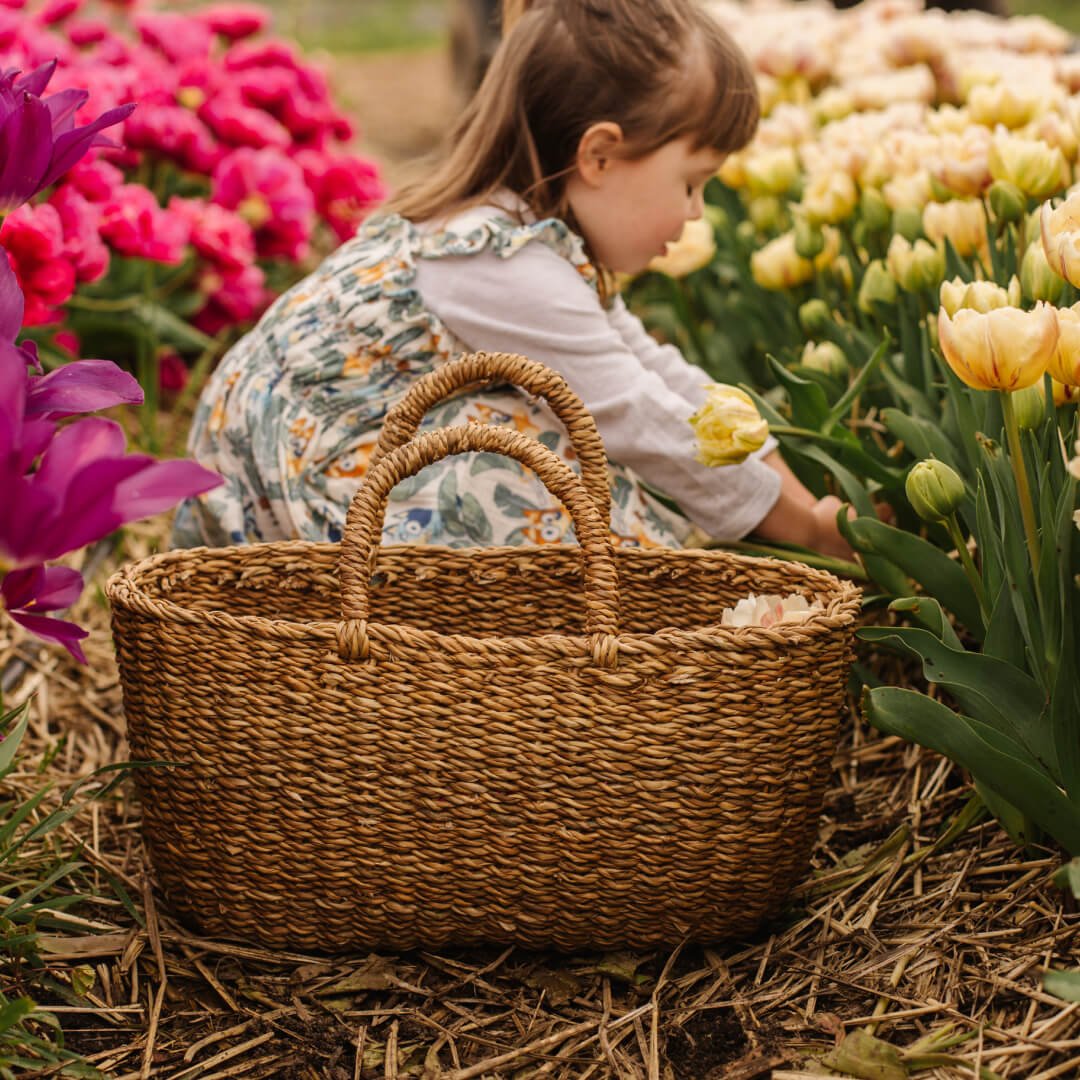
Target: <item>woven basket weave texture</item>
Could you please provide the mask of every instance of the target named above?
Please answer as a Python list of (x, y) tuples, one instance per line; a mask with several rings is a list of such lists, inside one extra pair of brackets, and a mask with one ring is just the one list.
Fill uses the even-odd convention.
[[(776, 913), (807, 866), (843, 702), (858, 600), (855, 588), (801, 564), (701, 551), (611, 549), (601, 446), (590, 418), (556, 374), (520, 358), (477, 354), (422, 379), (387, 419), (380, 449), (352, 506), (342, 545), (287, 542), (163, 553), (122, 569), (108, 584), (133, 759), (178, 762), (137, 771), (147, 849), (171, 908), (208, 934), (323, 951), (504, 942), (565, 949), (714, 942), (749, 932)], [(471, 549), (378, 546), (386, 498), (396, 482), (444, 455), (468, 450), (505, 453), (530, 465), (571, 511), (581, 546)], [(476, 425), (413, 435), (430, 402), (481, 379), (515, 382), (544, 397), (572, 431), (583, 467), (580, 479), (540, 444), (504, 428)], [(823, 606), (803, 623), (733, 629), (718, 626), (720, 611), (750, 593), (802, 593)]]

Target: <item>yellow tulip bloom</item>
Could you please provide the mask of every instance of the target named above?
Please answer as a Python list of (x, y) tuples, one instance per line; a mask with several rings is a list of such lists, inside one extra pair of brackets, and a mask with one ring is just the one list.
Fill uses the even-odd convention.
[(1030, 386), (1041, 379), (1057, 347), (1059, 332), (1055, 309), (1044, 303), (1040, 303), (1029, 313), (1013, 307), (996, 308), (986, 313), (964, 308), (951, 317), (944, 308), (939, 311), (938, 332), (940, 348), (951, 369), (967, 385), (975, 389), (1013, 391)]
[(1059, 329), (1059, 337), (1057, 347), (1048, 364), (1047, 370), (1055, 382), (1065, 387), (1080, 388), (1080, 306), (1056, 310)]

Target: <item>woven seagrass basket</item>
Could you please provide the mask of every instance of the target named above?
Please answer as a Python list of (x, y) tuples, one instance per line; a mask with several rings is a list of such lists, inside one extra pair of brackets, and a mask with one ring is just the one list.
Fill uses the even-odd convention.
[[(806, 566), (715, 551), (612, 549), (604, 451), (591, 418), (558, 375), (519, 357), (477, 354), (426, 375), (389, 415), (364, 483), (352, 503), (342, 544), (290, 542), (168, 552), (125, 567), (108, 584), (133, 759), (178, 763), (137, 771), (147, 848), (160, 886), (174, 911), (210, 934), (318, 950), (503, 942), (567, 949), (716, 941), (747, 932), (776, 913), (807, 865), (842, 706), (859, 594), (852, 586)], [(579, 545), (476, 549), (379, 545), (386, 500), (395, 483), (446, 455), (470, 450), (506, 453), (532, 468), (572, 514)], [(472, 425), (414, 436), (426, 408), (443, 396), (479, 382), (512, 382), (545, 399), (573, 434), (582, 479), (541, 444), (503, 427)], [(824, 608), (801, 623), (734, 629), (718, 626), (721, 610), (749, 593), (800, 593)]]

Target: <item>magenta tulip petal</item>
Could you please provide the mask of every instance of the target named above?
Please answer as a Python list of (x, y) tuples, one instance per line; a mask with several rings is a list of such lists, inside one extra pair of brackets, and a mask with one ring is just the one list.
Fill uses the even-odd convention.
[(9, 572), (0, 583), (0, 592), (9, 610), (33, 608), (35, 612), (49, 612), (69, 607), (80, 597), (85, 584), (80, 572), (71, 568), (62, 566), (46, 567), (37, 565)]
[[(58, 60), (54, 59), (43, 64), (12, 84), (12, 90), (16, 93), (28, 93), (39, 97), (47, 86), (58, 64)], [(16, 70), (12, 69), (4, 74), (9, 75), (17, 74)]]
[(125, 452), (126, 438), (120, 425), (113, 421), (98, 417), (89, 417), (75, 421), (58, 432), (44, 453), (38, 470), (34, 477), (35, 483), (57, 492), (62, 499), (74, 476), (85, 468), (103, 459), (120, 459)]
[(0, 557), (18, 567), (41, 563), (54, 556), (48, 554), (49, 531), (56, 521), (61, 504), (55, 493), (34, 484), (33, 477), (5, 474), (0, 469), (0, 480), (6, 497), (0, 500)]
[(0, 127), (0, 210), (11, 210), (26, 201), (45, 185), (42, 178), (49, 166), (53, 148), (51, 118), (47, 107), (37, 98), (27, 97), (6, 119)]
[(0, 341), (0, 469), (9, 457), (18, 453), (22, 437), (24, 409), (28, 383), (27, 371), (18, 349)]
[(54, 137), (71, 129), (74, 125), (74, 118), (78, 110), (89, 98), (89, 93), (84, 90), (72, 88), (51, 95), (43, 101), (48, 108), (52, 119), (52, 128)]
[(142, 404), (143, 392), (136, 379), (110, 361), (89, 359), (70, 363), (42, 377), (30, 379), (25, 416), (36, 417), (61, 418), (111, 407), (118, 404)]
[(70, 622), (46, 616), (29, 614), (18, 611), (9, 611), (10, 617), (31, 633), (44, 640), (60, 644), (80, 663), (86, 663), (86, 658), (79, 643), (83, 639), (88, 636), (88, 631)]
[(91, 146), (100, 145), (112, 146), (116, 144), (98, 135), (103, 129), (119, 123), (135, 109), (135, 103), (129, 103), (109, 110), (88, 124), (62, 134), (56, 140), (52, 150), (52, 159), (41, 186), (48, 186), (65, 173), (80, 160)]
[(154, 459), (139, 455), (129, 455), (124, 457), (108, 458), (92, 462), (81, 469), (64, 493), (62, 505), (46, 540), (46, 558), (51, 559), (94, 542), (108, 535), (126, 521), (134, 520), (139, 515), (121, 513), (117, 507), (117, 490), (124, 481), (146, 468)]
[(24, 310), (24, 298), (15, 273), (5, 253), (0, 258), (0, 343), (13, 342), (21, 329)]
[(177, 460), (160, 462), (152, 461), (148, 466), (118, 484), (113, 506), (124, 522), (135, 521), (170, 508), (186, 498), (195, 496), (221, 485), (224, 481), (219, 475), (190, 460)]
[(57, 426), (52, 420), (40, 419), (24, 421), (16, 462), (16, 467), (20, 474), (25, 474), (31, 467), (36, 459), (43, 453), (53, 436)]

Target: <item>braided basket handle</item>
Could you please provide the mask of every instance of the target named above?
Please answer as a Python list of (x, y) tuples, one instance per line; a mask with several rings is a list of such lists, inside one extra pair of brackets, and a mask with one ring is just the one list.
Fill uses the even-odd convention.
[(386, 413), (378, 442), (369, 460), (369, 468), (394, 449), (408, 442), (416, 433), (425, 414), (436, 404), (463, 389), (480, 384), (508, 383), (544, 400), (567, 429), (581, 468), (581, 478), (605, 522), (610, 523), (610, 493), (605, 450), (592, 416), (562, 376), (544, 365), (516, 354), (475, 352), (443, 364), (414, 382), (401, 400)]
[(595, 663), (608, 668), (616, 665), (619, 616), (618, 578), (609, 530), (578, 476), (561, 459), (536, 440), (497, 425), (469, 424), (439, 429), (417, 436), (389, 453), (367, 471), (364, 482), (350, 504), (341, 546), (339, 569), (343, 616), (338, 628), (339, 654), (346, 660), (369, 658), (370, 581), (376, 565), (388, 497), (395, 485), (430, 464), (451, 455), (466, 452), (493, 452), (509, 456), (530, 468), (569, 511), (582, 552), (587, 632)]

